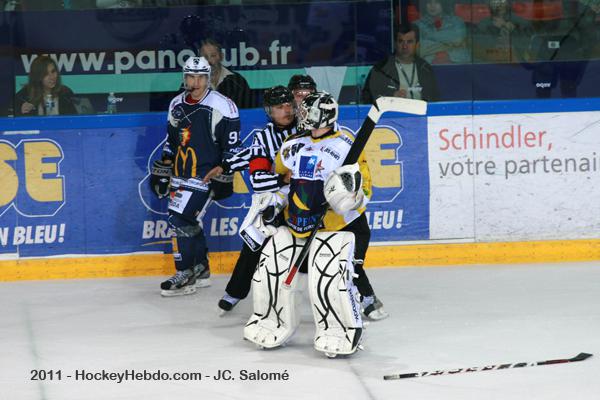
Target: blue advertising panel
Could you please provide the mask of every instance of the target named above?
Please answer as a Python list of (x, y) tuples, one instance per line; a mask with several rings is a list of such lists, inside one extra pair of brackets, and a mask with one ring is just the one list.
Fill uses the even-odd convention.
[[(150, 251), (170, 251), (170, 231), (166, 222), (166, 201), (157, 199), (150, 191), (148, 181), (151, 162), (160, 155), (166, 121), (164, 113), (142, 115), (81, 117), (48, 117), (0, 120), (0, 185), (3, 189), (0, 195), (0, 254), (17, 254), (22, 257), (74, 254), (119, 254)], [(429, 190), (426, 118), (403, 117), (391, 114), (383, 117), (368, 143), (366, 153), (373, 178), (374, 192), (368, 215), (373, 231), (372, 241), (382, 242), (429, 239)], [(249, 177), (244, 173), (236, 176), (234, 196), (212, 205), (203, 222), (211, 251), (239, 250), (241, 243), (237, 232), (251, 202)], [(366, 107), (342, 107), (340, 121), (342, 129), (356, 132), (366, 114)], [(248, 144), (253, 131), (266, 123), (264, 112), (257, 110), (242, 110), (244, 143)]]

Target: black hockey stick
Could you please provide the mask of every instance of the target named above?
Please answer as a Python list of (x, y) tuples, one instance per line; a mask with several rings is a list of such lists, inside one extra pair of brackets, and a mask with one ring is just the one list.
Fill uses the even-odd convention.
[[(368, 140), (382, 114), (389, 111), (417, 115), (425, 115), (427, 111), (427, 102), (420, 100), (408, 99), (396, 97), (379, 97), (371, 107), (366, 118), (363, 122), (349, 151), (342, 165), (347, 165), (356, 163)], [(291, 267), (287, 277), (283, 284), (283, 288), (289, 288), (300, 266), (306, 258), (310, 250), (310, 246), (322, 223), (326, 213), (326, 210), (320, 217), (318, 221), (308, 237), (302, 249)]]
[(582, 361), (592, 356), (590, 353), (581, 353), (572, 358), (562, 359), (557, 359), (533, 362), (524, 362), (504, 364), (499, 364), (482, 367), (460, 368), (448, 370), (440, 370), (431, 372), (427, 371), (416, 373), (406, 373), (400, 374), (384, 375), (384, 380), (393, 380), (409, 378), (443, 375), (451, 375), (459, 373), (468, 372), (485, 371), (506, 369), (515, 368), (529, 367), (543, 365), (558, 364)]

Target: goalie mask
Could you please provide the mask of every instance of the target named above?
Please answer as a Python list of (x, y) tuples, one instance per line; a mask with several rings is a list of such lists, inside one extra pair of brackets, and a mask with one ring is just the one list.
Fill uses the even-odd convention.
[(293, 104), (293, 95), (289, 89), (281, 85), (279, 85), (265, 90), (263, 99), (263, 103), (265, 111), (270, 118), (271, 116), (271, 107), (287, 103)]
[(185, 85), (185, 79), (186, 75), (206, 75), (210, 78), (211, 67), (206, 58), (202, 57), (189, 57), (186, 61), (182, 69), (183, 75), (184, 87)]
[(338, 103), (333, 97), (333, 96), (326, 92), (317, 92), (308, 95), (299, 106), (298, 111), (299, 128), (305, 130), (318, 129), (333, 126), (338, 117)]

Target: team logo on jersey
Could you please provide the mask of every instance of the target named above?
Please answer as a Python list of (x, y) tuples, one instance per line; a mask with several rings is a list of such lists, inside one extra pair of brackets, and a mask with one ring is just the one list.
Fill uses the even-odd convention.
[[(190, 147), (186, 148), (179, 146), (177, 152), (174, 165), (174, 176), (182, 176), (187, 173), (190, 177), (197, 177), (197, 171), (198, 159), (194, 149)], [(188, 159), (191, 162), (188, 165)]]
[(299, 178), (307, 178), (311, 179), (314, 178), (316, 168), (318, 159), (317, 156), (301, 156), (299, 166)]
[(187, 146), (189, 143), (191, 139), (192, 134), (191, 133), (190, 127), (185, 127), (187, 128), (182, 128), (179, 133), (181, 146)]

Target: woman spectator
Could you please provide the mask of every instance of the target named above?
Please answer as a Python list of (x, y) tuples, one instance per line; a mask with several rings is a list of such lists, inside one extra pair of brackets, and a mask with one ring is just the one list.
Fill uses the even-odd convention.
[(36, 115), (62, 115), (77, 114), (73, 101), (73, 93), (71, 89), (62, 85), (60, 75), (56, 64), (54, 60), (47, 56), (39, 56), (32, 62), (28, 82), (16, 95), (15, 104), (15, 114), (31, 116)]

